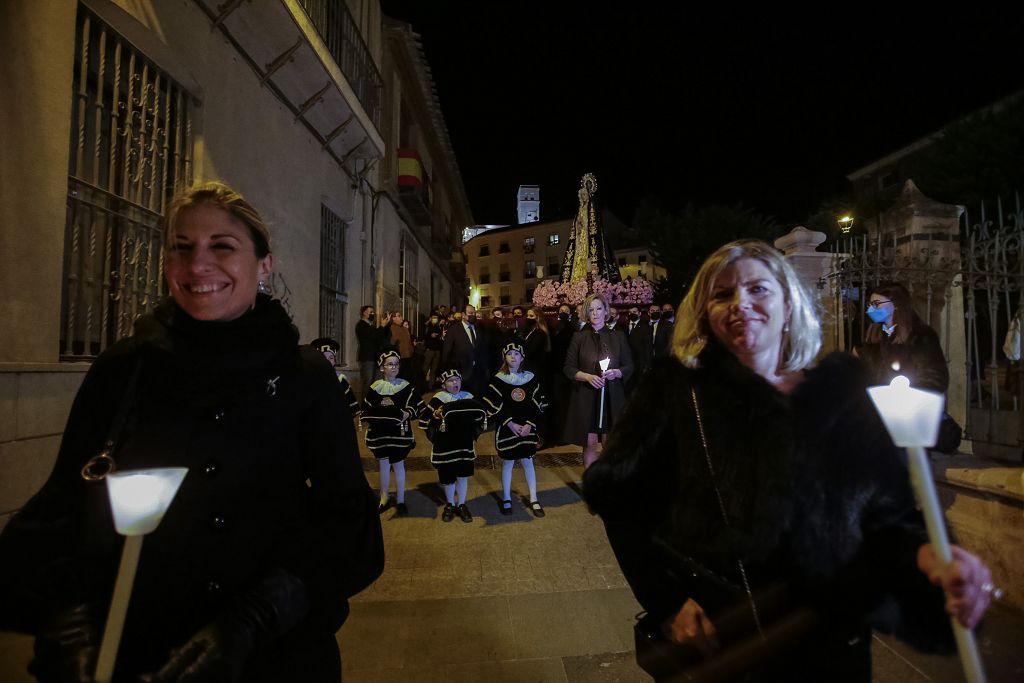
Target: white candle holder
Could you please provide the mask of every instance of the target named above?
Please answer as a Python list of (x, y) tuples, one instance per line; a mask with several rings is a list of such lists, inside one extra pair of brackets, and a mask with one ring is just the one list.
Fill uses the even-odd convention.
[(144, 535), (156, 529), (176, 494), (187, 472), (188, 468), (157, 468), (116, 472), (105, 477), (116, 531), (126, 537), (97, 663), (94, 679), (98, 683), (110, 683), (136, 572)]
[[(600, 391), (599, 408), (599, 413), (598, 428), (603, 429), (603, 418), (605, 398), (605, 387), (603, 384)], [(599, 361), (599, 366), (602, 373), (602, 379), (604, 373), (607, 371), (610, 364), (610, 358), (607, 357)]]
[[(886, 386), (870, 387), (868, 391), (895, 445), (907, 449), (911, 482), (919, 506), (925, 519), (928, 536), (939, 562), (945, 567), (952, 562), (952, 552), (925, 448), (935, 445), (944, 406), (944, 398), (941, 394), (912, 388), (906, 376), (898, 375)], [(970, 683), (983, 683), (986, 679), (972, 631), (964, 627), (954, 619), (950, 619), (966, 679)]]

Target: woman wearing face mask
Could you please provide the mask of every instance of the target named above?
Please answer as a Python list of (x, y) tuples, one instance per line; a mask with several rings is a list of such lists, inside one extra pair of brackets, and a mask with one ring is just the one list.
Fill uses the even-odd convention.
[(524, 368), (534, 373), (546, 383), (544, 373), (547, 367), (547, 358), (551, 348), (551, 344), (547, 325), (543, 311), (537, 308), (530, 308), (525, 314), (525, 318), (521, 323), (520, 330), (522, 341), (526, 354)]
[[(374, 580), (384, 568), (380, 523), (359, 459), (355, 433), (338, 379), (317, 349), (298, 343), (299, 334), (280, 302), (258, 291), (273, 267), (269, 229), (251, 204), (225, 184), (211, 182), (185, 190), (169, 204), (164, 223), (163, 267), (170, 297), (135, 322), (133, 336), (119, 341), (95, 359), (74, 401), (53, 472), (42, 490), (8, 523), (0, 540), (0, 586), (17, 588), (17, 599), (30, 601), (36, 637), (32, 672), (41, 682), (90, 682), (121, 551), (121, 538), (115, 532), (103, 477), (112, 470), (186, 466), (190, 469), (157, 530), (145, 538), (115, 668), (115, 680), (185, 681), (280, 681), (284, 680), (337, 681), (342, 673), (335, 633), (348, 613), (347, 599)], [(15, 606), (15, 600), (0, 594), (0, 613)]]
[[(948, 389), (949, 379), (948, 366), (937, 335), (914, 311), (911, 296), (907, 289), (898, 283), (883, 283), (871, 289), (866, 312), (871, 321), (865, 336), (865, 343), (855, 349), (854, 354), (861, 357), (870, 370), (873, 384), (888, 384), (895, 375), (904, 375), (910, 380), (911, 386), (944, 394)], [(954, 453), (961, 440), (961, 428), (947, 413), (943, 420), (935, 450)]]
[[(569, 406), (565, 428), (565, 441), (583, 446), (584, 468), (588, 467), (596, 461), (600, 453), (601, 442), (616, 424), (625, 402), (624, 383), (631, 377), (633, 369), (632, 359), (627, 340), (620, 331), (608, 329), (607, 322), (611, 316), (611, 309), (603, 295), (593, 294), (586, 298), (582, 306), (587, 315), (587, 325), (574, 335), (566, 355), (563, 371), (566, 377), (573, 381), (573, 391)], [(608, 360), (607, 368), (601, 368), (601, 360)]]

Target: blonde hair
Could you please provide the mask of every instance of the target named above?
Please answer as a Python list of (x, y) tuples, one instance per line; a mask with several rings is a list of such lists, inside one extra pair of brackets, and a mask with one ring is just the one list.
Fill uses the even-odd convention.
[(705, 347), (712, 333), (707, 320), (707, 307), (716, 281), (723, 271), (741, 259), (753, 259), (762, 263), (779, 283), (790, 310), (787, 331), (784, 327), (780, 350), (781, 370), (798, 371), (809, 366), (814, 360), (821, 346), (821, 327), (814, 306), (789, 263), (778, 250), (762, 241), (748, 239), (729, 243), (721, 247), (705, 260), (678, 309), (671, 351), (685, 366), (698, 367), (698, 357)]
[(587, 324), (589, 324), (589, 313), (590, 305), (596, 300), (600, 301), (604, 305), (605, 311), (605, 323), (606, 325), (613, 316), (613, 312), (607, 299), (602, 293), (592, 293), (586, 297), (582, 303), (583, 311), (583, 316), (582, 320)]
[(271, 240), (270, 230), (257, 211), (237, 192), (225, 184), (217, 181), (212, 181), (195, 185), (181, 192), (171, 201), (166, 210), (164, 232), (165, 248), (173, 249), (183, 214), (186, 210), (200, 206), (211, 206), (222, 209), (243, 223), (249, 230), (254, 246), (257, 258), (262, 259), (271, 252), (270, 244)]

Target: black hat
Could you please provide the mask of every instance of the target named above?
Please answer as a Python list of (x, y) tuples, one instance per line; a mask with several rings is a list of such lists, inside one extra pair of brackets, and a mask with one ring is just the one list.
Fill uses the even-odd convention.
[(440, 375), (439, 379), (442, 384), (449, 379), (456, 377), (461, 380), (462, 376), (459, 370), (453, 368), (444, 371)]
[(523, 345), (517, 342), (511, 342), (503, 347), (502, 352), (502, 356), (506, 355), (509, 351), (514, 350), (518, 352), (522, 356), (525, 358), (526, 356)]
[(389, 350), (381, 353), (378, 359), (378, 366), (383, 366), (387, 358), (394, 357), (400, 359), (400, 355), (395, 350)]
[(330, 351), (336, 355), (340, 350), (340, 344), (333, 339), (326, 337), (321, 337), (310, 342), (311, 346), (317, 349), (322, 353)]

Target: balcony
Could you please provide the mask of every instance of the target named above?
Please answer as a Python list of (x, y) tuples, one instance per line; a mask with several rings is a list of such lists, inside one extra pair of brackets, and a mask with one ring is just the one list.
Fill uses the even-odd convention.
[(431, 225), (432, 219), (430, 188), (430, 180), (417, 151), (413, 149), (397, 149), (398, 175), (397, 182), (400, 201), (418, 225)]
[(324, 149), (341, 165), (356, 171), (355, 160), (364, 160), (363, 170), (369, 167), (370, 160), (384, 156), (385, 146), (379, 131), (382, 109), (383, 81), (357, 26), (343, 0), (261, 0), (257, 2), (223, 2), (219, 0), (193, 0), (207, 16), (214, 30), (219, 30), (259, 77), (260, 83), (272, 91), (316, 137)]

